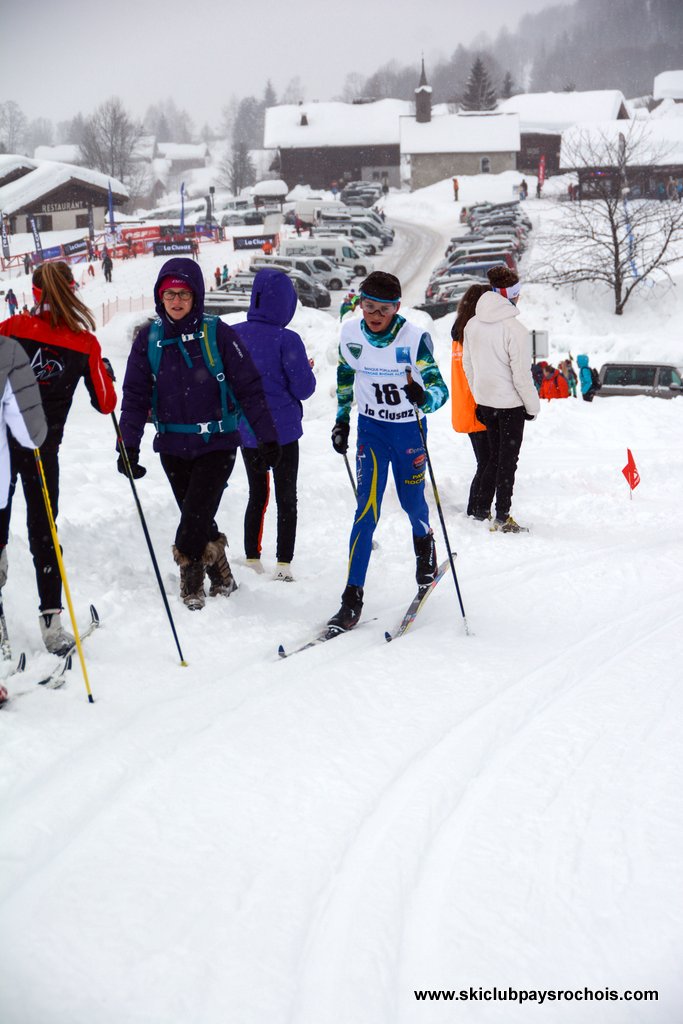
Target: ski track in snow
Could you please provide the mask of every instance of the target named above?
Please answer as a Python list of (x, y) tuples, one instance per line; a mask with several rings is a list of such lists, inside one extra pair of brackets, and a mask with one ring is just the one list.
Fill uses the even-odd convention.
[[(550, 1024), (679, 1024), (681, 1017), (681, 809), (680, 727), (681, 539), (678, 527), (683, 461), (679, 443), (683, 403), (642, 399), (547, 403), (525, 435), (515, 491), (515, 515), (533, 528), (529, 537), (494, 536), (461, 514), (474, 463), (468, 440), (452, 434), (449, 408), (430, 418), (429, 443), (472, 637), (465, 636), (450, 574), (443, 580), (411, 631), (394, 644), (383, 641), (413, 596), (413, 553), (407, 524), (389, 484), (367, 584), (364, 629), (281, 662), (276, 649), (306, 640), (339, 604), (354, 499), (341, 462), (330, 449), (337, 325), (331, 316), (299, 308), (294, 321), (315, 361), (319, 389), (305, 407), (295, 585), (276, 584), (245, 569), (240, 548), (246, 481), (239, 458), (220, 512), (240, 590), (193, 615), (181, 607), (169, 549), (177, 513), (148, 435), (140, 458), (149, 471), (138, 487), (188, 666), (180, 668), (127, 481), (116, 473), (111, 422), (94, 414), (79, 388), (63, 445), (59, 529), (77, 611), (95, 603), (103, 625), (84, 645), (96, 705), (88, 706), (78, 666), (61, 691), (36, 691), (0, 711), (0, 928), (6, 979), (0, 995), (1, 1024), (449, 1024), (520, 1024), (535, 1014)], [(415, 196), (395, 196), (387, 207), (398, 238), (377, 264), (402, 276), (405, 306), (420, 300), (427, 272), (441, 253), (459, 212), (446, 181)], [(521, 318), (567, 343), (632, 351), (652, 334), (652, 301), (620, 324), (552, 289), (536, 288), (523, 295)], [(39, 651), (32, 569), (25, 536), (23, 500), (16, 496), (5, 607), (14, 646), (30, 654), (23, 690), (55, 661)], [(412, 990), (478, 987), (660, 989), (660, 1002), (555, 1004), (418, 1003)], [(135, 316), (116, 318), (100, 335), (121, 380)], [(160, 259), (121, 268), (121, 288), (150, 290)], [(431, 328), (443, 376), (449, 380), (450, 322), (414, 316)], [(643, 481), (630, 502), (620, 469), (631, 446)], [(505, 182), (462, 182), (464, 205)], [(662, 350), (675, 344), (668, 308), (656, 323)], [(221, 246), (201, 254), (205, 273), (234, 256)], [(267, 515), (263, 561), (274, 565), (274, 511)], [(548, 216), (546, 204), (528, 204), (537, 221)], [(445, 547), (433, 508), (439, 556)]]

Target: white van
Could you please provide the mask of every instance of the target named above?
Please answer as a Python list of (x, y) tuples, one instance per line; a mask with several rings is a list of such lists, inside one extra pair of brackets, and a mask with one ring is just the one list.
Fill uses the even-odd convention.
[(309, 257), (320, 256), (330, 260), (338, 265), (352, 269), (354, 275), (367, 276), (374, 268), (374, 263), (365, 256), (360, 254), (348, 239), (333, 236), (328, 238), (324, 237), (282, 239), (278, 251), (280, 256), (297, 257)]

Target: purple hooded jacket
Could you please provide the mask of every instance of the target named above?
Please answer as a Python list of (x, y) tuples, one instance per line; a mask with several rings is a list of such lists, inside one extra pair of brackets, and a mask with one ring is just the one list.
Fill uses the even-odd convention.
[[(298, 334), (286, 328), (295, 312), (297, 301), (296, 291), (289, 277), (283, 271), (273, 268), (263, 268), (255, 275), (247, 321), (233, 325), (233, 329), (251, 356), (261, 377), (268, 404), (274, 420), (278, 442), (282, 445), (292, 442), (302, 436), (302, 402), (313, 394), (316, 383), (302, 339)], [(241, 444), (248, 448), (257, 447), (257, 440), (249, 426), (254, 424), (240, 423)]]
[[(207, 369), (198, 339), (184, 343), (193, 363), (188, 367), (179, 348), (174, 345), (165, 347), (159, 368), (157, 387), (157, 411), (160, 423), (200, 423), (221, 419), (220, 388)], [(193, 333), (201, 329), (204, 304), (204, 281), (198, 264), (188, 258), (175, 258), (166, 262), (160, 270), (154, 290), (156, 309), (163, 323), (165, 339)], [(277, 433), (258, 370), (246, 348), (230, 327), (218, 320), (217, 329), (217, 346), (223, 362), (228, 388), (243, 411), (255, 433), (255, 443), (276, 441)], [(130, 449), (138, 449), (152, 404), (153, 377), (148, 357), (149, 324), (135, 336), (128, 360), (124, 379), (120, 426), (125, 446)], [(195, 458), (212, 451), (237, 448), (240, 444), (239, 430), (228, 433), (213, 433), (207, 442), (201, 434), (170, 433), (155, 434), (154, 451), (186, 458)], [(167, 316), (158, 291), (160, 282), (167, 276), (183, 279), (193, 291), (194, 303), (190, 313), (179, 322)]]

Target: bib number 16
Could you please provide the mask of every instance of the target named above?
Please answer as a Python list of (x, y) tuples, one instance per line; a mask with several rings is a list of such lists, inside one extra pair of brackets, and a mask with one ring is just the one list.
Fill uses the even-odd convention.
[(398, 386), (394, 383), (386, 383), (382, 385), (377, 383), (373, 383), (377, 405), (386, 404), (392, 406), (400, 404), (401, 400), (401, 394)]

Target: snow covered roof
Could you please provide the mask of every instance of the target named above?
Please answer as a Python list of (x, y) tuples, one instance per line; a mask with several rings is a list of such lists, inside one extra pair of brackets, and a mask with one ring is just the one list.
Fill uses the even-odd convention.
[(664, 72), (655, 76), (653, 86), (653, 95), (655, 99), (660, 99), (671, 98), (675, 100), (683, 100), (683, 70), (673, 70)]
[(156, 136), (149, 134), (140, 137), (136, 143), (131, 157), (135, 161), (151, 161), (155, 158), (156, 144)]
[(55, 161), (70, 164), (79, 164), (81, 161), (81, 152), (80, 147), (76, 144), (64, 144), (53, 146), (38, 146), (34, 151), (34, 158), (37, 160)]
[(16, 178), (19, 171), (25, 174), (37, 167), (36, 161), (24, 156), (13, 154), (0, 154), (0, 188), (3, 182), (10, 178)]
[(412, 117), (401, 118), (401, 154), (517, 152), (520, 148), (519, 117), (515, 114), (500, 114), (496, 111), (489, 114), (453, 114), (441, 116), (426, 123), (419, 123)]
[(520, 128), (523, 133), (538, 132), (553, 132), (558, 133), (576, 123), (589, 123), (616, 120), (620, 114), (628, 116), (624, 95), (619, 90), (599, 90), (580, 92), (556, 92), (520, 94), (499, 102), (498, 110), (502, 112), (513, 112), (519, 114)]
[[(645, 122), (639, 121), (630, 126), (622, 122), (611, 121), (592, 125), (576, 125), (563, 132), (560, 156), (560, 169), (594, 166), (613, 166), (616, 161), (608, 156), (615, 153), (619, 134), (623, 133), (627, 137), (629, 149), (634, 151), (629, 163), (634, 166), (645, 166), (651, 164), (662, 167), (683, 165), (683, 118), (661, 118)], [(602, 151), (607, 156), (603, 163), (595, 159)]]
[(281, 198), (286, 196), (289, 190), (288, 184), (280, 179), (264, 180), (256, 183), (253, 187), (253, 195), (261, 197), (276, 197)]
[(173, 162), (193, 160), (204, 161), (208, 155), (208, 146), (204, 143), (196, 144), (174, 143), (158, 143), (157, 150), (160, 157), (168, 159)]
[(102, 173), (81, 167), (49, 161), (39, 162), (34, 160), (35, 168), (20, 178), (0, 188), (0, 207), (6, 215), (23, 209), (61, 186), (71, 182), (93, 186), (106, 192), (110, 182), (113, 196), (121, 200), (126, 200), (129, 196), (128, 190), (121, 182)]
[(374, 145), (398, 145), (400, 136), (399, 123), (400, 117), (414, 113), (414, 104), (408, 100), (384, 99), (373, 103), (351, 104), (339, 102), (304, 103), (299, 105), (284, 105), (267, 108), (265, 114), (264, 147), (269, 148), (302, 148)]

